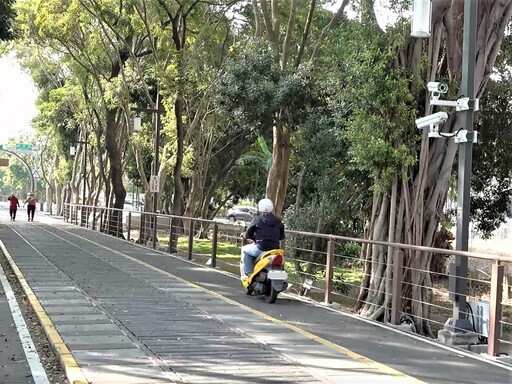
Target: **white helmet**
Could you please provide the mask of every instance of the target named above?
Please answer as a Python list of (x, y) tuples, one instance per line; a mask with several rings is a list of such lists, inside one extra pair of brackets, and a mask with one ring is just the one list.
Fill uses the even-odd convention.
[(262, 213), (271, 213), (273, 210), (273, 204), (271, 200), (267, 198), (263, 198), (265, 199), (260, 200), (258, 204), (258, 210)]

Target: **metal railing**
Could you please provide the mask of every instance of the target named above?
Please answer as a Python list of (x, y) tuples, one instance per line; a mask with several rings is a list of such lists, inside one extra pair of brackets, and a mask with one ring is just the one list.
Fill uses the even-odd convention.
[[(381, 291), (371, 287), (361, 288), (361, 280), (370, 277), (372, 270), (387, 269), (388, 273), (382, 274), (382, 284), (388, 286), (385, 308), (393, 325), (399, 325), (404, 318), (411, 317), (403, 306), (403, 290), (425, 290), (430, 300), (414, 303), (414, 299), (407, 299), (411, 305), (422, 305), (429, 308), (429, 316), (421, 319), (429, 324), (433, 331), (441, 329), (447, 319), (451, 317), (454, 292), (448, 281), (451, 276), (447, 269), (436, 271), (415, 268), (410, 262), (412, 258), (424, 255), (431, 255), (447, 259), (457, 256), (467, 257), (476, 266), (466, 279), (469, 288), (468, 301), (481, 304), (476, 314), (469, 305), (466, 313), (475, 326), (474, 333), (480, 340), (487, 341), (487, 354), (498, 357), (503, 348), (512, 353), (512, 303), (505, 273), (512, 274), (512, 257), (442, 249), (298, 231), (287, 230), (285, 249), (289, 279), (297, 294), (330, 303), (337, 302), (344, 306), (352, 307), (357, 303), (368, 308), (374, 305), (375, 300), (367, 300), (367, 296), (376, 294)], [(202, 219), (74, 204), (65, 204), (64, 221), (108, 234), (197, 261), (235, 273), (239, 271), (240, 248), (243, 244), (240, 234), (245, 230), (243, 226)], [(385, 261), (377, 258), (365, 259), (361, 257), (361, 247), (372, 247), (372, 253), (385, 252), (393, 255)], [(433, 283), (425, 285), (403, 277), (416, 271)]]

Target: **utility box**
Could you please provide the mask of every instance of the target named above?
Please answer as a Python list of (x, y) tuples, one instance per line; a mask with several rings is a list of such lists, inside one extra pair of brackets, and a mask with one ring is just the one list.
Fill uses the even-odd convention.
[[(490, 301), (479, 301), (477, 302), (468, 302), (471, 309), (469, 314), (469, 318), (475, 329), (475, 332), (481, 337), (488, 338), (489, 334), (490, 320)], [(502, 324), (500, 327), (500, 337), (502, 332)]]
[(7, 158), (0, 158), (0, 167), (8, 167), (9, 165), (9, 159)]

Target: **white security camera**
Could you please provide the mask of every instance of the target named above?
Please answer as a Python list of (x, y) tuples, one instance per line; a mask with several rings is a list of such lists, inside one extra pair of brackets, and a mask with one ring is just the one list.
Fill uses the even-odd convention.
[(438, 125), (447, 121), (449, 115), (445, 112), (438, 112), (415, 120), (417, 128), (421, 129), (425, 127), (433, 127)]
[(436, 82), (428, 82), (427, 87), (430, 92), (441, 93), (439, 94), (444, 94), (448, 92), (448, 86), (446, 83)]

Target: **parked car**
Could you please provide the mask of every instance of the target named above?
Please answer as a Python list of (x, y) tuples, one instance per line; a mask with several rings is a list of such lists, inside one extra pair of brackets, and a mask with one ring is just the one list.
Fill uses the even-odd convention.
[(227, 218), (231, 221), (235, 222), (236, 221), (241, 221), (250, 222), (257, 213), (257, 209), (253, 207), (243, 206), (234, 206), (228, 210), (227, 214)]
[(144, 202), (140, 200), (133, 201), (130, 199), (126, 199), (125, 202), (124, 206), (124, 210), (133, 211), (144, 211)]

